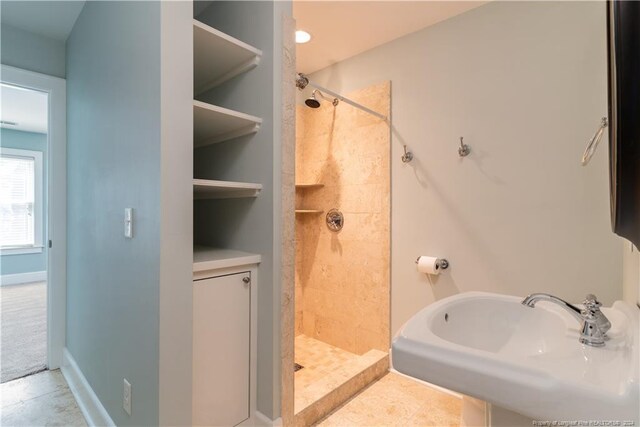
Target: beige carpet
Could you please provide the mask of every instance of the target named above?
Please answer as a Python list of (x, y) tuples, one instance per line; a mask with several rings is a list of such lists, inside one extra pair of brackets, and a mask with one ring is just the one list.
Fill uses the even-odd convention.
[(46, 281), (36, 283), (5, 286), (0, 286), (0, 382), (2, 383), (46, 369), (47, 333), (47, 294)]

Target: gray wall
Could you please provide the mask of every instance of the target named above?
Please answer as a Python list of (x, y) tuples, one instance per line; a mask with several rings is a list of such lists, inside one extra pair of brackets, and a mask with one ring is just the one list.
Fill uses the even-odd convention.
[(258, 367), (257, 374), (258, 410), (269, 417), (276, 418), (279, 414), (279, 372), (275, 366), (279, 360), (274, 356), (279, 340), (279, 329), (274, 328), (279, 312), (274, 295), (279, 291), (279, 283), (274, 282), (274, 265), (279, 265), (274, 256), (274, 146), (280, 141), (274, 141), (274, 22), (274, 3), (261, 1), (233, 2), (220, 1), (214, 3), (197, 16), (199, 20), (262, 50), (263, 56), (258, 67), (201, 96), (201, 100), (261, 117), (263, 122), (258, 134), (197, 149), (194, 164), (195, 176), (199, 178), (254, 182), (263, 184), (263, 189), (257, 199), (234, 199), (196, 202), (194, 236), (197, 243), (206, 245), (244, 250), (262, 255), (258, 280)]
[(49, 75), (64, 78), (66, 73), (65, 60), (65, 42), (51, 39), (3, 24), (0, 29), (0, 61), (2, 64), (24, 69)]
[[(116, 425), (157, 425), (159, 409), (159, 298), (161, 234), (161, 97), (160, 2), (97, 2), (86, 4), (67, 42), (68, 174), (67, 347)], [(125, 239), (123, 235), (124, 207), (134, 207), (134, 239)], [(132, 385), (132, 415), (128, 416), (122, 408), (123, 378), (127, 378)]]
[[(42, 241), (46, 243), (47, 209), (47, 144), (47, 135), (45, 134), (30, 132), (26, 132), (2, 128), (0, 131), (0, 145), (5, 148), (9, 148), (22, 149), (34, 151), (39, 151), (43, 153), (43, 199), (45, 208), (43, 210), (43, 237)], [(47, 253), (45, 247), (41, 253), (8, 255), (4, 254), (0, 255), (1, 262), (0, 271), (3, 275), (47, 271)]]
[[(610, 232), (606, 140), (588, 168), (580, 167), (581, 152), (603, 116), (607, 115), (606, 76), (605, 4), (601, 2), (494, 2), (371, 50), (312, 75), (316, 81), (343, 93), (386, 80), (392, 80), (392, 331), (396, 331), (414, 313), (431, 302), (459, 292), (479, 290), (518, 295), (547, 291), (576, 302), (592, 291), (608, 304), (621, 297), (622, 243)], [(415, 272), (414, 260), (420, 255), (444, 256), (451, 262), (451, 268), (430, 283), (428, 278)], [(456, 151), (461, 135), (473, 150), (470, 156), (461, 160)], [(403, 144), (407, 144), (416, 158), (407, 166), (400, 161)]]

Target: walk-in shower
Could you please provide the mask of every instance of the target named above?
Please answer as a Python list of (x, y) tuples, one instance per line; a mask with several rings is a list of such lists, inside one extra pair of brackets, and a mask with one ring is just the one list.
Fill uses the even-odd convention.
[(310, 80), (307, 76), (302, 73), (298, 73), (296, 80), (296, 87), (300, 90), (304, 90), (308, 85), (317, 88), (313, 92), (311, 97), (304, 101), (306, 105), (312, 108), (317, 108), (321, 105), (317, 97), (318, 92), (323, 99), (330, 99), (323, 94), (326, 93), (336, 98), (331, 101), (335, 107), (338, 103), (338, 101), (342, 101), (388, 122), (388, 117), (364, 106), (333, 91), (317, 84)]
[[(388, 351), (390, 344), (390, 287), (389, 268), (390, 238), (390, 129), (389, 124), (391, 83), (387, 81), (348, 92), (348, 98), (314, 83), (306, 75), (298, 74), (295, 85), (300, 89), (312, 88), (304, 104), (296, 106), (295, 217), (295, 238), (296, 242), (295, 275), (294, 366), (294, 412), (296, 425), (313, 425), (347, 399), (387, 372), (389, 364)], [(355, 106), (357, 110), (343, 106), (342, 102)]]

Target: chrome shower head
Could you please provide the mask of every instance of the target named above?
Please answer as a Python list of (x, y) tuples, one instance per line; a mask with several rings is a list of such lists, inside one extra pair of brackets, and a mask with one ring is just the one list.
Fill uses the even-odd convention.
[(308, 107), (313, 108), (315, 109), (320, 107), (320, 102), (316, 97), (316, 90), (314, 90), (311, 97), (305, 100), (305, 103)]
[(315, 109), (320, 107), (320, 101), (317, 96), (318, 95), (322, 98), (326, 99), (331, 101), (334, 107), (338, 105), (339, 101), (337, 98), (329, 98), (327, 97), (318, 90), (314, 90), (312, 93), (311, 97), (305, 100), (305, 104), (309, 107)]

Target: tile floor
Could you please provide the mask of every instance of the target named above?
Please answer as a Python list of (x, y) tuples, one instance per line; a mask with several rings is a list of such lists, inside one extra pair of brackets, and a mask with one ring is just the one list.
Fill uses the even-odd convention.
[(418, 382), (394, 373), (390, 373), (371, 385), (318, 423), (317, 426), (326, 427), (337, 426), (341, 427), (414, 426), (428, 427), (435, 426), (460, 426), (461, 399), (429, 387)]
[(294, 412), (298, 418), (315, 420), (319, 418), (307, 412), (326, 414), (342, 403), (348, 398), (373, 381), (381, 376), (382, 372), (388, 370), (388, 354), (378, 350), (371, 350), (362, 355), (355, 354), (304, 335), (298, 335), (295, 340), (295, 362), (305, 367), (295, 372), (294, 397)]
[(318, 340), (302, 335), (295, 337), (295, 362), (303, 366), (304, 368), (295, 373), (295, 382), (296, 392), (302, 390), (328, 375), (347, 363), (358, 359), (358, 355), (341, 349)]
[[(318, 423), (317, 426), (363, 427), (392, 426), (460, 426), (461, 400), (455, 397), (394, 373), (390, 373), (369, 386)], [(43, 372), (0, 385), (0, 425), (20, 427), (49, 426), (87, 427), (86, 422), (60, 371), (56, 370)], [(314, 360), (314, 355), (323, 354), (312, 351), (321, 348), (323, 343), (311, 343), (309, 347), (310, 351), (298, 360), (303, 364)], [(325, 360), (325, 364), (320, 364), (318, 369), (308, 375), (307, 380), (320, 378), (318, 372), (326, 372), (327, 366), (336, 366), (333, 361), (320, 357), (320, 361)], [(336, 361), (347, 361), (351, 359), (350, 353), (335, 348)]]
[(385, 375), (389, 368), (389, 358), (387, 353), (373, 349), (361, 355), (355, 354), (304, 335), (299, 335), (295, 340), (295, 361), (305, 367), (295, 372), (294, 409), (296, 426), (310, 426), (331, 412), (371, 383)]
[(64, 378), (59, 370), (47, 371), (4, 383), (0, 387), (0, 426), (22, 427), (49, 426), (86, 427), (87, 424)]

